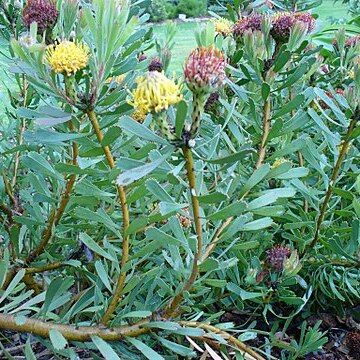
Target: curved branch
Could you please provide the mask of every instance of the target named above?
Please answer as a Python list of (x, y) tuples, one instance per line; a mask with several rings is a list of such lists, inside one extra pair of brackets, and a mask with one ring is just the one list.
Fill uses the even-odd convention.
[(310, 249), (314, 247), (318, 241), (320, 233), (320, 229), (325, 216), (327, 207), (329, 202), (331, 198), (333, 187), (335, 184), (345, 158), (349, 149), (349, 145), (351, 141), (351, 137), (358, 120), (356, 115), (351, 121), (349, 125), (348, 130), (342, 145), (339, 157), (333, 170), (329, 185), (321, 208), (319, 217), (316, 224), (316, 228), (314, 237), (310, 245), (309, 244)]
[(26, 318), (25, 322), (20, 323), (15, 321), (15, 316), (10, 315), (0, 314), (0, 329), (13, 331), (30, 333), (41, 337), (48, 338), (50, 330), (57, 330), (69, 341), (77, 341), (82, 342), (91, 340), (91, 336), (98, 336), (107, 341), (117, 341), (122, 339), (125, 337), (136, 337), (152, 330), (149, 328), (142, 328), (143, 325), (149, 322), (149, 320), (145, 320), (134, 325), (130, 326), (125, 326), (115, 327), (110, 329), (102, 326), (80, 326), (56, 324), (36, 319)]
[(259, 360), (265, 360), (264, 358), (249, 347), (243, 343), (233, 336), (223, 330), (211, 325), (197, 322), (180, 321), (179, 324), (185, 326), (189, 327), (193, 327), (209, 331), (216, 334), (223, 335), (225, 339), (229, 342), (234, 344), (242, 353), (245, 353), (249, 355), (254, 359)]
[[(124, 268), (128, 260), (129, 254), (129, 236), (127, 232), (130, 222), (129, 210), (127, 204), (126, 195), (123, 187), (119, 185), (116, 185), (122, 210), (123, 216), (123, 244), (122, 249), (121, 270)], [(94, 110), (87, 110), (87, 114), (91, 122), (98, 140), (101, 145), (108, 163), (111, 169), (115, 168), (115, 160), (111, 152), (110, 148), (102, 143), (104, 137)], [(105, 324), (107, 324), (115, 310), (119, 302), (122, 293), (124, 288), (126, 277), (126, 271), (120, 273), (117, 283), (116, 288), (111, 301), (103, 317), (102, 322)]]

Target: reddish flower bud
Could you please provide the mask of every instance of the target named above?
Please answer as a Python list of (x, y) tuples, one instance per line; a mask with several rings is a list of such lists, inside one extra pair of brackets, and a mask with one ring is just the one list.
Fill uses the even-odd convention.
[(204, 47), (198, 48), (191, 52), (185, 64), (184, 73), (185, 80), (190, 90), (196, 93), (209, 94), (225, 83), (226, 75), (225, 70), (226, 64), (223, 53), (222, 54), (219, 50), (212, 47), (207, 48)]
[(54, 1), (48, 0), (28, 0), (27, 4), (24, 9), (22, 16), (22, 20), (25, 26), (29, 29), (31, 24), (36, 21), (38, 27), (38, 31), (42, 32), (46, 30), (52, 30), (54, 27), (57, 21), (59, 13), (58, 12)]
[(282, 271), (283, 269), (285, 259), (286, 260), (290, 257), (291, 253), (291, 249), (286, 246), (280, 245), (282, 244), (277, 244), (270, 249), (266, 251), (267, 255), (266, 262), (277, 271)]
[(141, 53), (140, 55), (139, 53), (138, 60), (140, 62), (145, 61), (147, 59), (147, 55), (145, 53)]

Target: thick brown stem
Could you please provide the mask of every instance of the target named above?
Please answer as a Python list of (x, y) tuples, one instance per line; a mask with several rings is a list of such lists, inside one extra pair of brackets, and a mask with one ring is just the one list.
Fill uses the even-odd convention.
[[(117, 189), (122, 210), (123, 216), (123, 242), (122, 249), (121, 270), (125, 267), (125, 266), (128, 261), (129, 253), (129, 236), (127, 232), (130, 222), (129, 212), (126, 199), (126, 195), (123, 187), (117, 184)], [(115, 310), (118, 305), (120, 298), (124, 288), (126, 277), (126, 272), (122, 270), (119, 276), (114, 294), (106, 312), (105, 313), (102, 319), (103, 324), (107, 324)], [(109, 147), (102, 144), (103, 138), (104, 137), (95, 113), (93, 110), (88, 110), (87, 114), (91, 122), (97, 138), (102, 147), (108, 163), (111, 169), (115, 168), (115, 160), (113, 156)]]
[[(92, 336), (97, 336), (106, 341), (118, 341), (123, 340), (127, 337), (137, 337), (158, 329), (155, 328), (145, 327), (152, 319), (146, 319), (141, 321), (136, 324), (129, 326), (123, 326), (108, 328), (101, 326), (81, 326), (56, 324), (36, 319), (25, 318), (26, 321), (18, 322), (15, 315), (10, 315), (0, 314), (0, 329), (18, 332), (24, 332), (45, 338), (49, 338), (50, 334), (50, 330), (57, 330), (69, 341), (76, 341), (80, 342), (91, 341)], [(250, 360), (265, 360), (263, 357), (233, 336), (223, 330), (211, 325), (195, 322), (190, 322), (184, 321), (179, 323), (180, 326), (198, 328), (221, 336), (238, 349), (241, 353), (246, 354)]]
[(201, 257), (203, 242), (202, 227), (200, 213), (200, 205), (199, 205), (196, 182), (196, 177), (194, 167), (194, 162), (191, 149), (187, 146), (183, 146), (183, 152), (186, 162), (187, 176), (189, 184), (192, 204), (192, 208), (197, 238), (197, 248), (194, 257), (193, 265), (191, 273), (189, 278), (185, 284), (180, 292), (170, 301), (169, 305), (164, 314), (165, 318), (171, 317), (176, 311), (180, 303), (183, 298), (185, 292), (190, 290), (194, 284), (199, 272), (199, 262)]
[(129, 326), (124, 326), (111, 328), (111, 329), (100, 326), (84, 326), (64, 325), (45, 322), (40, 320), (27, 318), (25, 322), (21, 322), (21, 324), (15, 320), (15, 316), (0, 314), (0, 329), (11, 331), (30, 333), (41, 337), (48, 338), (50, 330), (57, 330), (69, 341), (78, 341), (82, 342), (87, 341), (91, 341), (91, 336), (98, 336), (107, 341), (117, 341), (122, 339), (125, 337), (135, 337), (151, 331), (149, 328), (142, 328), (143, 325), (149, 322), (147, 319), (135, 325)]
[(337, 178), (341, 169), (341, 167), (349, 149), (349, 145), (351, 140), (351, 137), (355, 127), (358, 120), (359, 119), (355, 118), (351, 120), (347, 133), (343, 142), (341, 148), (340, 154), (333, 170), (329, 185), (321, 208), (319, 217), (317, 221), (316, 226), (315, 234), (313, 240), (309, 246), (310, 249), (314, 247), (318, 241), (320, 232), (320, 229), (325, 216), (327, 207), (331, 197), (332, 193), (333, 186), (335, 185)]
[(256, 165), (256, 169), (258, 169), (263, 163), (265, 159), (266, 155), (266, 145), (270, 130), (271, 126), (271, 105), (270, 98), (268, 98), (265, 103), (263, 109), (263, 132), (259, 153), (259, 157)]

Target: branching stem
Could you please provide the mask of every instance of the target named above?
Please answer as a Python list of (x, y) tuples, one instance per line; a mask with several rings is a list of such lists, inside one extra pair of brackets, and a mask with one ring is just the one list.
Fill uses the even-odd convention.
[(320, 229), (325, 216), (328, 204), (331, 198), (333, 187), (335, 184), (337, 179), (343, 163), (348, 152), (352, 134), (356, 125), (358, 120), (356, 115), (351, 121), (346, 135), (344, 140), (341, 146), (340, 154), (333, 170), (329, 185), (323, 202), (321, 208), (319, 217), (316, 224), (316, 228), (314, 237), (309, 247), (311, 250), (315, 246), (318, 241), (320, 233)]
[[(126, 195), (123, 187), (119, 185), (116, 185), (122, 210), (123, 216), (123, 242), (122, 249), (121, 270), (123, 269), (128, 261), (129, 253), (129, 235), (127, 234), (127, 230), (130, 224), (130, 219), (128, 207), (126, 199)], [(87, 114), (91, 122), (97, 138), (101, 145), (108, 163), (111, 169), (115, 168), (115, 160), (111, 152), (110, 148), (102, 143), (104, 137), (94, 110), (88, 110)], [(126, 273), (125, 271), (121, 271), (117, 283), (116, 288), (109, 306), (102, 319), (103, 325), (108, 323), (118, 304), (125, 285)]]
[(186, 161), (187, 177), (189, 183), (192, 206), (192, 209), (194, 220), (197, 238), (197, 248), (194, 257), (193, 265), (192, 270), (190, 276), (184, 285), (181, 291), (173, 298), (169, 304), (168, 308), (165, 310), (164, 317), (167, 318), (171, 317), (177, 310), (180, 303), (183, 298), (185, 292), (190, 290), (194, 284), (198, 275), (199, 271), (199, 262), (201, 257), (203, 244), (203, 240), (202, 227), (200, 213), (200, 207), (198, 199), (195, 170), (194, 169), (194, 162), (192, 152), (188, 146), (183, 146), (183, 154)]

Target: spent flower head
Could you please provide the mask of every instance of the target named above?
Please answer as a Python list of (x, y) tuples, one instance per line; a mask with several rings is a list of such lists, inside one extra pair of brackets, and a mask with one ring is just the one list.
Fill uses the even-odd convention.
[(36, 22), (38, 27), (38, 31), (42, 32), (48, 29), (52, 30), (56, 23), (59, 15), (58, 11), (56, 7), (55, 1), (49, 0), (28, 0), (27, 4), (24, 9), (22, 16), (22, 20), (25, 26), (29, 29), (32, 23)]
[(129, 103), (134, 106), (135, 109), (144, 114), (153, 113), (158, 113), (169, 108), (169, 106), (178, 103), (182, 98), (181, 89), (181, 85), (177, 83), (173, 80), (166, 77), (163, 72), (151, 71), (142, 76), (141, 76), (136, 79), (137, 87), (134, 92), (132, 92), (133, 99)]
[(226, 65), (224, 54), (213, 47), (201, 47), (192, 51), (185, 63), (184, 72), (185, 80), (190, 90), (194, 92), (194, 93), (209, 94), (215, 91), (225, 83), (226, 77), (225, 69)]
[(56, 73), (65, 75), (70, 76), (74, 74), (78, 71), (85, 68), (88, 64), (89, 56), (89, 51), (88, 46), (82, 43), (78, 44), (66, 40), (61, 42), (55, 46), (49, 46), (46, 53), (46, 59), (49, 64)]
[(288, 41), (290, 36), (291, 31), (295, 24), (300, 24), (300, 25), (305, 33), (308, 34), (315, 28), (315, 21), (310, 13), (298, 13), (282, 12), (278, 12), (272, 16), (272, 25), (271, 34), (277, 42), (282, 43)]

